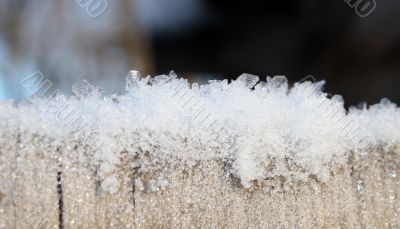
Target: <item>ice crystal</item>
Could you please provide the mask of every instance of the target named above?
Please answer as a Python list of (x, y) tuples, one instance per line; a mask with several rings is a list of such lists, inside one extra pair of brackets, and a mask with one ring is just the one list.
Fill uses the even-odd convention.
[(174, 72), (152, 78), (140, 76), (139, 72), (133, 71), (127, 76), (126, 94), (104, 96), (100, 89), (84, 81), (73, 86), (73, 96), (67, 97), (55, 92), (54, 97), (34, 97), (18, 105), (11, 102), (0, 102), (0, 224), (0, 228), (64, 227), (79, 228), (256, 228), (344, 228), (384, 227), (400, 228), (399, 185), (399, 168), (400, 112), (396, 105), (385, 98), (380, 104), (345, 110), (341, 96), (330, 96), (322, 90), (324, 82), (303, 82), (289, 86), (287, 78), (279, 76), (260, 81), (258, 76), (244, 74), (234, 81), (211, 81), (206, 85), (189, 84), (187, 80), (178, 78)]
[[(131, 156), (142, 158), (144, 164), (140, 164), (137, 171), (143, 173), (156, 162), (144, 162), (144, 155), (161, 161), (173, 158), (189, 161), (208, 160), (216, 158), (229, 165), (228, 173), (239, 179), (244, 187), (249, 188), (258, 180), (283, 176), (290, 180), (307, 180), (311, 175), (322, 181), (327, 181), (330, 177), (333, 169), (345, 163), (350, 157), (349, 152), (359, 149), (353, 132), (357, 131), (357, 138), (365, 144), (392, 144), (400, 140), (400, 112), (396, 105), (384, 99), (380, 104), (361, 109), (351, 108), (349, 115), (343, 107), (343, 99), (339, 96), (328, 97), (322, 90), (324, 81), (313, 83), (308, 81), (289, 86), (285, 76), (267, 77), (266, 81), (260, 81), (258, 76), (245, 73), (229, 84), (227, 80), (219, 81), (211, 81), (206, 85), (189, 84), (185, 79), (177, 78), (176, 74), (142, 77), (138, 71), (132, 71), (128, 74), (125, 94), (118, 96), (101, 96), (101, 90), (85, 81), (73, 86), (74, 96), (68, 98), (59, 94), (52, 98), (36, 98), (25, 104), (11, 107), (8, 103), (0, 105), (3, 125), (2, 133), (7, 134), (12, 126), (6, 123), (15, 123), (25, 131), (54, 138), (66, 145), (77, 140), (83, 142), (94, 149), (87, 156), (87, 163), (94, 168), (103, 189), (116, 192), (119, 181), (114, 172), (121, 166), (122, 151)], [(87, 140), (93, 138), (94, 132), (97, 137), (91, 141), (101, 142), (101, 148), (95, 148)], [(157, 184), (168, 185), (166, 178), (164, 182), (153, 181), (149, 187), (152, 191)], [(146, 184), (137, 181), (140, 187), (146, 188)]]

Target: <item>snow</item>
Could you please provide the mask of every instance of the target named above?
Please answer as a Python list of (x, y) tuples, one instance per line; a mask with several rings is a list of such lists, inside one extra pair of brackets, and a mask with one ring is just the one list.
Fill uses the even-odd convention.
[[(153, 77), (141, 77), (137, 71), (131, 71), (127, 79), (126, 94), (103, 96), (101, 90), (85, 81), (75, 85), (73, 89), (74, 95), (69, 97), (59, 94), (52, 98), (33, 98), (26, 102), (17, 105), (4, 101), (0, 105), (1, 134), (6, 134), (18, 128), (23, 132), (47, 136), (59, 143), (67, 145), (77, 141), (84, 142), (91, 151), (88, 161), (95, 168), (103, 190), (115, 193), (118, 189), (118, 179), (114, 172), (121, 163), (121, 153), (125, 152), (134, 158), (141, 158), (140, 162), (132, 161), (131, 167), (145, 171), (152, 166), (176, 160), (186, 161), (190, 165), (195, 165), (199, 161), (205, 163), (209, 160), (218, 160), (230, 165), (227, 172), (240, 179), (243, 187), (250, 188), (255, 181), (282, 176), (290, 180), (307, 180), (311, 175), (323, 182), (330, 180), (332, 170), (347, 163), (352, 152), (362, 155), (371, 147), (395, 145), (400, 141), (400, 112), (396, 105), (385, 99), (379, 104), (368, 107), (345, 109), (342, 97), (338, 96), (329, 97), (323, 90), (324, 82), (304, 82), (289, 86), (286, 78), (281, 76), (260, 81), (258, 76), (246, 74), (231, 82), (214, 80), (205, 85), (189, 84), (187, 80), (177, 77), (175, 73)], [(171, 182), (161, 177), (151, 182), (151, 190), (167, 186)], [(139, 189), (144, 189), (143, 183), (137, 179)], [(90, 142), (96, 142), (95, 146)]]

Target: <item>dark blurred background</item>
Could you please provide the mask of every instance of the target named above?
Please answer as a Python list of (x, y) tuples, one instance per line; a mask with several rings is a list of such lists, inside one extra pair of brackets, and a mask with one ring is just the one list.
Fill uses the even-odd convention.
[(12, 98), (17, 99), (27, 95), (18, 81), (36, 71), (40, 71), (63, 91), (68, 94), (72, 83), (84, 79), (102, 87), (106, 93), (123, 90), (126, 73), (131, 69), (138, 69), (144, 74), (160, 74), (175, 70), (179, 75), (202, 84), (211, 79), (233, 79), (243, 72), (255, 74), (263, 78), (276, 75), (286, 75), (291, 82), (295, 82), (311, 74), (318, 80), (327, 80), (326, 92), (343, 95), (348, 105), (356, 105), (361, 102), (377, 103), (383, 96), (400, 103), (400, 2), (395, 0), (376, 1), (376, 9), (368, 17), (361, 17), (344, 1), (291, 0), (285, 1), (266, 1), (256, 0), (238, 1), (216, 0), (96, 0), (108, 2), (103, 14), (93, 17), (81, 0), (58, 1), (50, 0), (2, 0), (0, 6), (0, 99)]

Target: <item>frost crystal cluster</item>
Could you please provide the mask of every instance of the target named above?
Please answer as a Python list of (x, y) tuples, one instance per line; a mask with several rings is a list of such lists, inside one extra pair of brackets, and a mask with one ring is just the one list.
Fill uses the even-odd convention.
[[(330, 96), (322, 90), (324, 83), (307, 81), (290, 85), (285, 77), (278, 76), (261, 82), (257, 76), (246, 74), (231, 82), (214, 80), (205, 85), (191, 84), (173, 74), (142, 78), (138, 72), (132, 71), (126, 85), (126, 94), (103, 96), (100, 89), (84, 81), (73, 86), (74, 95), (69, 97), (59, 94), (46, 97), (36, 95), (18, 105), (8, 102), (1, 102), (0, 110), (0, 179), (7, 181), (0, 185), (0, 210), (7, 213), (10, 206), (23, 209), (18, 217), (24, 216), (26, 225), (51, 219), (79, 228), (87, 226), (99, 225), (135, 227), (174, 226), (180, 227), (209, 224), (219, 228), (224, 221), (226, 226), (246, 227), (253, 224), (221, 220), (223, 215), (235, 218), (245, 217), (257, 225), (267, 225), (274, 215), (280, 215), (285, 208), (297, 211), (310, 208), (310, 204), (332, 204), (331, 208), (340, 207), (334, 219), (347, 219), (349, 223), (372, 212), (362, 205), (367, 200), (366, 194), (373, 186), (366, 187), (367, 181), (372, 175), (365, 175), (370, 165), (384, 168), (384, 176), (374, 179), (388, 186), (387, 203), (397, 217), (399, 210), (398, 159), (397, 147), (400, 139), (400, 110), (396, 105), (385, 99), (379, 104), (369, 107), (352, 108), (346, 112), (341, 96)], [(308, 216), (286, 216), (271, 227), (305, 224), (328, 225), (329, 220), (310, 212)], [(47, 193), (44, 197), (32, 199), (38, 192)], [(376, 164), (390, 158), (390, 164)], [(333, 193), (322, 195), (324, 187)], [(34, 206), (55, 210), (43, 211)], [(325, 197), (338, 200), (331, 203)], [(0, 227), (8, 223), (0, 220)], [(21, 206), (31, 204), (32, 209)], [(214, 216), (207, 211), (212, 208)], [(251, 216), (244, 212), (253, 212)]]

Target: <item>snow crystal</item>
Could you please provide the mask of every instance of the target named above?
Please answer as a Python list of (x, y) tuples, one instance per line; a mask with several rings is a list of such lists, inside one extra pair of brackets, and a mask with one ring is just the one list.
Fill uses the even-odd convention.
[[(258, 76), (243, 73), (236, 81), (211, 81), (206, 85), (189, 84), (187, 80), (177, 77), (174, 71), (167, 75), (141, 77), (140, 72), (132, 71), (128, 75), (125, 95), (102, 96), (100, 89), (84, 81), (75, 85), (73, 89), (74, 95), (70, 97), (59, 95), (52, 98), (34, 98), (23, 104), (13, 105), (8, 102), (0, 104), (1, 134), (12, 133), (14, 127), (29, 133), (46, 136), (57, 140), (58, 144), (73, 145), (77, 142), (86, 142), (87, 151), (84, 155), (100, 182), (102, 189), (115, 194), (118, 189), (119, 177), (114, 174), (122, 167), (124, 155), (132, 157), (131, 166), (137, 173), (150, 173), (153, 167), (158, 167), (159, 179), (148, 181), (136, 180), (136, 186), (141, 190), (163, 188), (173, 182), (169, 181), (163, 170), (170, 161), (185, 161), (189, 167), (213, 160), (217, 160), (227, 165), (227, 173), (239, 179), (244, 188), (249, 188), (258, 180), (284, 176), (287, 180), (306, 180), (310, 177), (315, 177), (321, 181), (327, 181), (331, 176), (332, 170), (346, 163), (353, 152), (362, 154), (370, 146), (398, 144), (400, 139), (400, 116), (399, 107), (385, 99), (380, 104), (361, 108), (351, 108), (349, 112), (344, 109), (343, 100), (340, 96), (329, 97), (322, 89), (325, 82), (303, 82), (289, 86), (286, 77), (279, 76), (260, 81)], [(95, 141), (102, 147), (95, 147), (88, 142)], [(67, 114), (67, 105), (71, 111)]]

